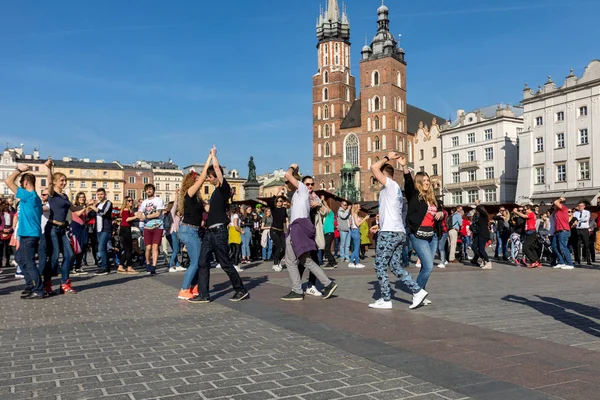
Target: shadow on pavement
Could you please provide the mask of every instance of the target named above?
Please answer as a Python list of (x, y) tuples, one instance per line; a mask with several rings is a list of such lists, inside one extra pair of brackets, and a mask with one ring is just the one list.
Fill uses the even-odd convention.
[[(512, 295), (507, 295), (501, 299), (505, 301), (526, 305), (541, 313), (552, 317), (557, 321), (578, 329), (588, 334), (596, 337), (600, 337), (600, 324), (580, 314), (590, 315), (590, 313), (595, 313), (594, 318), (598, 318), (599, 310), (595, 308), (586, 306), (579, 303), (572, 302), (568, 302), (553, 298), (547, 298), (540, 296), (535, 296), (545, 301), (530, 300), (524, 297)], [(579, 314), (568, 311), (569, 308)]]
[[(213, 291), (218, 293), (211, 295), (211, 301), (214, 301), (231, 293), (233, 293), (233, 289), (231, 286), (231, 282), (227, 279), (225, 282), (212, 285)], [(249, 278), (247, 277), (242, 277), (242, 280), (247, 291), (252, 295), (251, 291), (262, 284), (268, 282), (268, 276), (265, 276)]]

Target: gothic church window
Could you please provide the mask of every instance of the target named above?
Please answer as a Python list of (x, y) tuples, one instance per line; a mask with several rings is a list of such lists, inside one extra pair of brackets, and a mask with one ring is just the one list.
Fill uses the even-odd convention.
[(357, 136), (354, 134), (350, 134), (346, 137), (345, 144), (345, 162), (349, 162), (351, 164), (355, 166), (359, 166), (359, 142)]
[(376, 116), (374, 119), (374, 130), (376, 131), (380, 130), (380, 122), (379, 117)]
[(375, 96), (373, 100), (373, 111), (379, 111), (380, 109), (380, 101), (379, 97)]
[(378, 86), (380, 83), (380, 76), (378, 71), (374, 71), (372, 75), (372, 86)]
[(329, 108), (326, 104), (323, 109), (323, 117), (324, 119), (328, 119), (329, 117)]

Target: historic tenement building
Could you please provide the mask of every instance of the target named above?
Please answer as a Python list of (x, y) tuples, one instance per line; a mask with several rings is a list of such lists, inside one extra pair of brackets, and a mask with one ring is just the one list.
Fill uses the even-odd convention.
[[(351, 73), (350, 23), (346, 10), (340, 10), (337, 0), (329, 0), (327, 9), (317, 19), (317, 40), (318, 69), (313, 78), (313, 169), (317, 186), (352, 200), (376, 200), (380, 189), (379, 184), (373, 180), (369, 167), (391, 150), (399, 151), (412, 160), (412, 138), (407, 129), (409, 123), (407, 114), (406, 91), (406, 70), (405, 53), (389, 30), (389, 9), (383, 4), (377, 10), (377, 32), (370, 45), (362, 47), (360, 65), (360, 96), (356, 98), (355, 78)], [(413, 118), (424, 118), (428, 124), (435, 115), (421, 112)], [(445, 123), (444, 119), (438, 117), (439, 125)], [(402, 180), (398, 173), (397, 180)]]

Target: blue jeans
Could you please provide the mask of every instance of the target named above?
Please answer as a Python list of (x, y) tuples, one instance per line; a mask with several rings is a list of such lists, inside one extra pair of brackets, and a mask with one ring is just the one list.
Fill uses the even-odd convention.
[(334, 238), (334, 256), (335, 258), (339, 257), (340, 243), (340, 238), (338, 237), (339, 238)]
[(172, 249), (172, 253), (169, 262), (169, 268), (173, 266), (179, 266), (178, 256), (180, 248), (178, 234), (176, 233), (172, 233), (167, 235), (168, 240), (171, 245)]
[(568, 242), (571, 234), (570, 231), (564, 230), (555, 233), (553, 237), (552, 243), (552, 247), (555, 254), (557, 258), (557, 264), (562, 264), (572, 266), (573, 262), (571, 256), (568, 246)]
[(249, 259), (251, 256), (251, 251), (250, 247), (252, 235), (251, 229), (247, 227), (243, 228), (242, 229), (242, 257), (245, 257)]
[(350, 256), (349, 262), (352, 263), (356, 264), (360, 263), (360, 230), (358, 229), (353, 229), (350, 231), (350, 235), (352, 240), (352, 252)]
[(340, 258), (345, 259), (349, 259), (350, 257), (349, 250), (350, 244), (350, 240), (351, 236), (349, 231), (340, 231)]
[(59, 226), (52, 226), (50, 233), (52, 248), (51, 263), (53, 272), (58, 270), (59, 251), (63, 256), (63, 261), (60, 269), (61, 271), (61, 283), (66, 284), (69, 279), (70, 269), (73, 263), (74, 255), (70, 242), (66, 235), (65, 227)]
[(410, 239), (412, 246), (420, 260), (421, 264), (421, 269), (416, 281), (420, 288), (425, 289), (427, 283), (430, 275), (433, 269), (434, 256), (436, 251), (438, 241), (435, 236), (430, 240), (420, 239), (411, 233), (410, 235)]
[(35, 255), (38, 251), (39, 237), (33, 237), (26, 236), (20, 237), (19, 244), (19, 263), (26, 281), (27, 287), (39, 295), (43, 295), (43, 288), (42, 279), (38, 269), (37, 268), (35, 262)]
[(509, 236), (507, 233), (496, 232), (496, 244), (494, 256), (497, 258), (500, 257), (507, 257), (507, 244)]
[(401, 256), (402, 250), (406, 241), (406, 234), (403, 232), (380, 232), (378, 238), (376, 249), (375, 263), (374, 266), (380, 287), (381, 297), (386, 301), (391, 300), (391, 294), (387, 269), (389, 268), (413, 294), (419, 292), (421, 288), (412, 278), (410, 274), (401, 266)]
[(448, 232), (442, 234), (438, 241), (438, 251), (440, 255), (440, 259), (442, 263), (446, 263), (446, 257), (445, 246), (448, 240)]
[(101, 271), (105, 271), (109, 272), (110, 270), (108, 263), (108, 252), (107, 248), (108, 244), (111, 234), (108, 232), (98, 232), (98, 251), (97, 255), (98, 261), (98, 266)]
[(180, 240), (186, 248), (190, 262), (189, 266), (184, 276), (182, 286), (182, 290), (186, 290), (197, 284), (197, 277), (201, 246), (201, 241), (198, 233), (198, 229), (187, 225), (181, 225), (178, 234)]
[(266, 260), (271, 258), (272, 254), (272, 241), (270, 237), (271, 236), (267, 236), (267, 246), (262, 248), (262, 256), (263, 260)]

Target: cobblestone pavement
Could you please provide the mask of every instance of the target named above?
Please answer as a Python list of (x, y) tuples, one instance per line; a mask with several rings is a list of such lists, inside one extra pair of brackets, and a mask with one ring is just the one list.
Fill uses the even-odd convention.
[(94, 398), (139, 400), (144, 399), (337, 399), (404, 399), (427, 400), (462, 399), (466, 396), (344, 351), (330, 345), (231, 309), (217, 302), (199, 306), (175, 300), (175, 290), (150, 277), (114, 275), (100, 277), (89, 276), (74, 278), (74, 286), (81, 292), (76, 295), (62, 295), (36, 302), (20, 300), (21, 282), (4, 275), (0, 280), (0, 399), (90, 399)]

